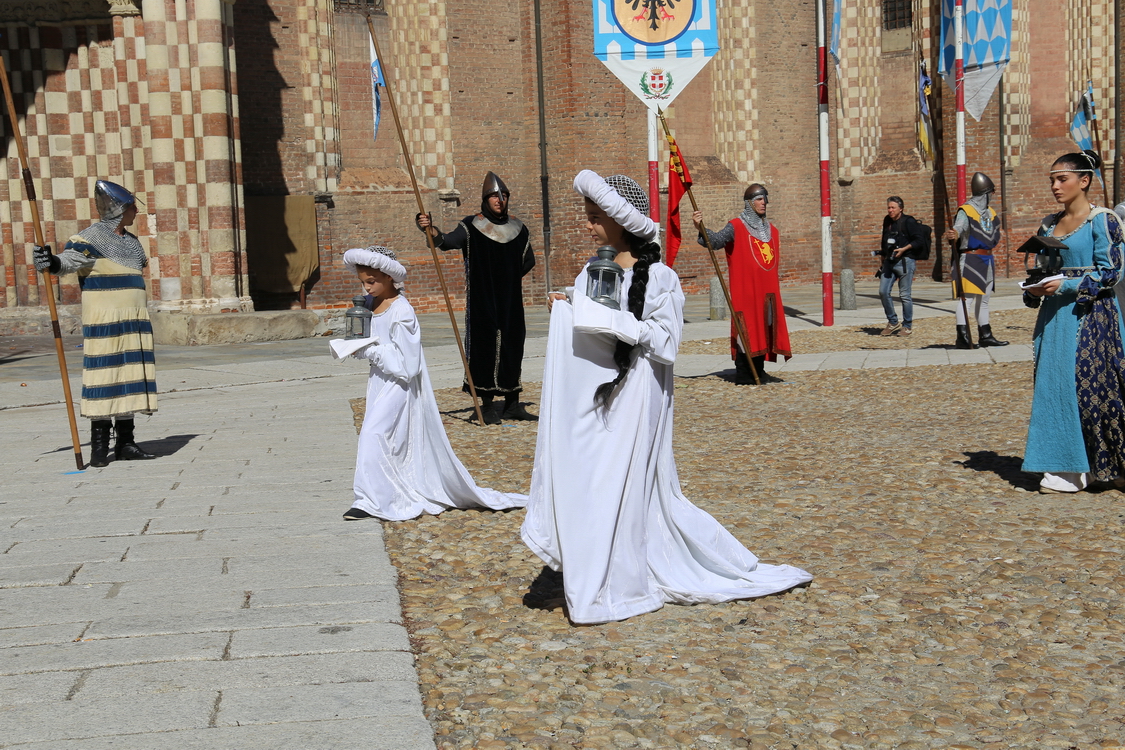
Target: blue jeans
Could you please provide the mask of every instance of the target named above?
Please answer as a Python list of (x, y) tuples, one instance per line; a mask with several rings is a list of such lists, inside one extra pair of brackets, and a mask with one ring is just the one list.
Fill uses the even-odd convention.
[(899, 296), (902, 306), (903, 326), (911, 329), (913, 312), (912, 295), (912, 285), (916, 264), (915, 259), (909, 257), (901, 258), (892, 265), (885, 262), (881, 270), (879, 294), (889, 325), (894, 326), (899, 322), (891, 296), (892, 289), (897, 280), (899, 286)]

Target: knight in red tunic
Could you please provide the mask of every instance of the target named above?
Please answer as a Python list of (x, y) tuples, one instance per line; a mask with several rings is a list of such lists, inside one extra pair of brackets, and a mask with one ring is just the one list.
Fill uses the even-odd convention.
[[(751, 361), (763, 383), (767, 381), (762, 365), (767, 360), (775, 363), (779, 355), (785, 358), (792, 357), (785, 316), (780, 293), (779, 274), (779, 232), (766, 218), (769, 191), (762, 185), (754, 182), (744, 192), (745, 207), (743, 212), (718, 232), (707, 231), (711, 247), (725, 247), (729, 277), (729, 289), (735, 312), (743, 318), (750, 349), (749, 356), (742, 349), (733, 319), (731, 329), (731, 353), (736, 365), (735, 384), (754, 384)], [(702, 212), (693, 213), (693, 222), (699, 230), (703, 221)], [(701, 232), (698, 242), (702, 245), (706, 244)]]

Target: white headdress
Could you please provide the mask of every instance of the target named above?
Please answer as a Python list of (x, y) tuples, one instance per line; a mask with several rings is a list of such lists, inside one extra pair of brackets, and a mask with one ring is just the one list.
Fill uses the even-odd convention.
[(660, 227), (647, 215), (648, 200), (640, 186), (633, 179), (620, 175), (614, 175), (606, 179), (591, 170), (583, 170), (575, 177), (573, 185), (576, 192), (589, 199), (605, 211), (607, 215), (619, 224), (628, 232), (647, 241), (655, 241)]
[(344, 254), (344, 262), (348, 269), (354, 273), (356, 266), (366, 266), (386, 273), (398, 286), (405, 278), (407, 273), (405, 268), (397, 259), (394, 251), (382, 246), (370, 246), (366, 248), (355, 248), (347, 250)]

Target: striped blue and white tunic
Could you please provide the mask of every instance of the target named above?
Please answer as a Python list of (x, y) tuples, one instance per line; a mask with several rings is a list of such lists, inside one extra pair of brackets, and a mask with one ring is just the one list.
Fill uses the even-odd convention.
[(142, 269), (147, 261), (135, 237), (129, 234), (119, 240), (122, 245), (135, 243), (141, 257), (134, 258), (122, 254), (117, 246), (107, 253), (98, 240), (102, 226), (94, 225), (91, 230), (72, 236), (60, 256), (63, 266), (61, 272), (77, 271), (82, 291), (82, 317), (84, 344), (81, 415), (91, 419), (105, 419), (138, 413), (151, 414), (157, 410), (157, 395), (152, 328), (147, 308), (147, 293)]

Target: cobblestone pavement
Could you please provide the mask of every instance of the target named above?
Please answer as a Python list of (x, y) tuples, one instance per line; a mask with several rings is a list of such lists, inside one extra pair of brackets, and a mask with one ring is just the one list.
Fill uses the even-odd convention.
[[(691, 607), (673, 606), (620, 623), (578, 627), (562, 611), (527, 610), (520, 600), (542, 565), (518, 538), (523, 513), (455, 512), (384, 526), (415, 651), (425, 707), (439, 748), (616, 748), (620, 747), (769, 748), (1089, 748), (1125, 745), (1122, 536), (1125, 503), (1117, 490), (1066, 496), (1037, 494), (1037, 478), (1019, 471), (1032, 381), (1030, 363), (787, 373), (784, 383), (740, 388), (714, 376), (677, 379), (675, 446), (684, 493), (723, 523), (764, 561), (793, 563), (816, 576), (810, 587), (758, 600)], [(470, 426), (465, 396), (452, 389), (438, 392), (452, 444), (479, 483), (502, 490), (527, 491), (534, 452), (535, 425)]]

